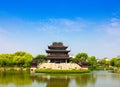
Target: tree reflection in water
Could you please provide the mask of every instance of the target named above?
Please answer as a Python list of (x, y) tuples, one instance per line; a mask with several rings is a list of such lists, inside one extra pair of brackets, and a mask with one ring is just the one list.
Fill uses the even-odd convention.
[(75, 79), (76, 84), (80, 87), (87, 87), (87, 85), (92, 85), (93, 86), (95, 84), (96, 80), (97, 79), (95, 75), (91, 74), (83, 74), (76, 76)]
[(31, 74), (31, 75), (28, 73), (23, 72), (19, 73), (11, 73), (5, 72), (7, 73), (0, 73), (0, 83), (1, 85), (5, 85), (14, 84), (15, 86), (19, 86), (26, 87), (27, 85), (31, 86), (35, 81), (37, 83), (38, 87), (41, 86), (43, 86), (42, 83), (43, 84), (47, 84), (45, 85), (44, 86), (47, 87), (70, 87), (71, 81), (73, 81), (76, 83), (73, 85), (81, 87), (85, 87), (89, 84), (94, 84), (96, 81), (96, 77), (92, 74), (48, 74), (50, 75), (46, 74)]
[(69, 87), (71, 80), (75, 81), (76, 85), (80, 87), (85, 87), (89, 84), (90, 86), (90, 84), (93, 85), (95, 84), (96, 80), (96, 76), (95, 76), (92, 74), (75, 74), (69, 75), (71, 74), (66, 75), (60, 74), (62, 75), (55, 75), (51, 74), (53, 75), (38, 75), (34, 77), (36, 78), (33, 78), (37, 81), (35, 82), (42, 83), (46, 83), (46, 87)]
[(54, 74), (50, 75), (49, 75), (43, 74), (45, 75), (35, 75), (31, 77), (35, 79), (33, 80), (36, 80), (36, 82), (41, 83), (46, 83), (46, 87), (69, 87), (69, 83), (70, 79), (68, 76), (64, 75), (60, 75), (56, 74), (58, 75), (52, 75)]
[(22, 72), (20, 73), (14, 73), (2, 72), (4, 73), (0, 73), (0, 84), (5, 85), (13, 84), (18, 86), (19, 85), (23, 86), (26, 85), (31, 85), (32, 83), (32, 79), (31, 79), (29, 74), (27, 73)]
[(47, 83), (47, 86), (45, 87), (69, 87), (69, 84), (70, 78), (66, 78), (54, 77), (56, 78), (52, 77), (54, 78), (50, 78)]
[[(37, 74), (31, 74), (23, 72), (15, 73), (8, 73), (10, 72), (2, 73), (0, 71), (0, 87), (103, 87), (103, 86), (108, 87), (119, 87), (120, 85), (119, 80), (120, 82), (120, 74), (113, 73), (109, 73), (104, 71), (95, 71), (92, 73), (75, 74), (39, 74), (41, 73)], [(12, 83), (12, 86), (11, 85)]]

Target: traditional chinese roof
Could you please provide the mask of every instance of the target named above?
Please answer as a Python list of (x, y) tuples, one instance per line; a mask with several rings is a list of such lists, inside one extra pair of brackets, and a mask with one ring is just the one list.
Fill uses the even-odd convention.
[(70, 52), (70, 50), (46, 50), (47, 53), (66, 53)]
[(47, 52), (48, 54), (46, 58), (47, 59), (69, 59), (70, 58), (68, 54), (69, 51), (70, 53), (70, 50), (66, 50), (67, 48), (67, 46), (64, 46), (62, 42), (53, 42), (52, 45), (48, 46), (48, 50), (46, 50), (46, 54)]
[(51, 48), (67, 48), (67, 46), (64, 46), (62, 42), (53, 42), (52, 45), (48, 46), (49, 50)]

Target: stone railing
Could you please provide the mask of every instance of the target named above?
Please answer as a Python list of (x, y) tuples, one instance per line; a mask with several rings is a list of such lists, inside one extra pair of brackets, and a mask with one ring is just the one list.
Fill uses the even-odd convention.
[(39, 64), (38, 68), (43, 69), (47, 69), (60, 70), (78, 70), (82, 68), (78, 65), (74, 63), (62, 63), (58, 64), (54, 63), (42, 63), (44, 64)]

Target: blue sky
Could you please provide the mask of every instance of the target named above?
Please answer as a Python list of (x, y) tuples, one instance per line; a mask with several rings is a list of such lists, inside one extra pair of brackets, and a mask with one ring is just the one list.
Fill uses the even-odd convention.
[(38, 54), (46, 54), (44, 50), (48, 48), (46, 47), (51, 44), (53, 42), (62, 42), (66, 45), (68, 45), (70, 50), (71, 50), (70, 55), (75, 55), (80, 52), (86, 52), (90, 56), (94, 55), (98, 58), (108, 57), (109, 58), (115, 57), (119, 55), (120, 55), (120, 4), (119, 6), (120, 1), (118, 0), (0, 0), (0, 53), (12, 53), (18, 51), (25, 51), (31, 53), (34, 57)]

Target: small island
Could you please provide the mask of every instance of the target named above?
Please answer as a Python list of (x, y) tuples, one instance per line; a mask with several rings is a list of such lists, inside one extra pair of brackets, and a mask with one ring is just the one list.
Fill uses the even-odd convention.
[(48, 50), (46, 50), (47, 55), (46, 58), (46, 62), (44, 63), (40, 63), (37, 67), (36, 72), (40, 72), (44, 73), (42, 72), (51, 73), (77, 73), (85, 71), (83, 72), (89, 72), (88, 68), (81, 68), (81, 66), (75, 63), (70, 63), (70, 57), (68, 53), (71, 51), (66, 49), (69, 47), (62, 44), (64, 43), (60, 42), (53, 42), (52, 45), (48, 46)]

